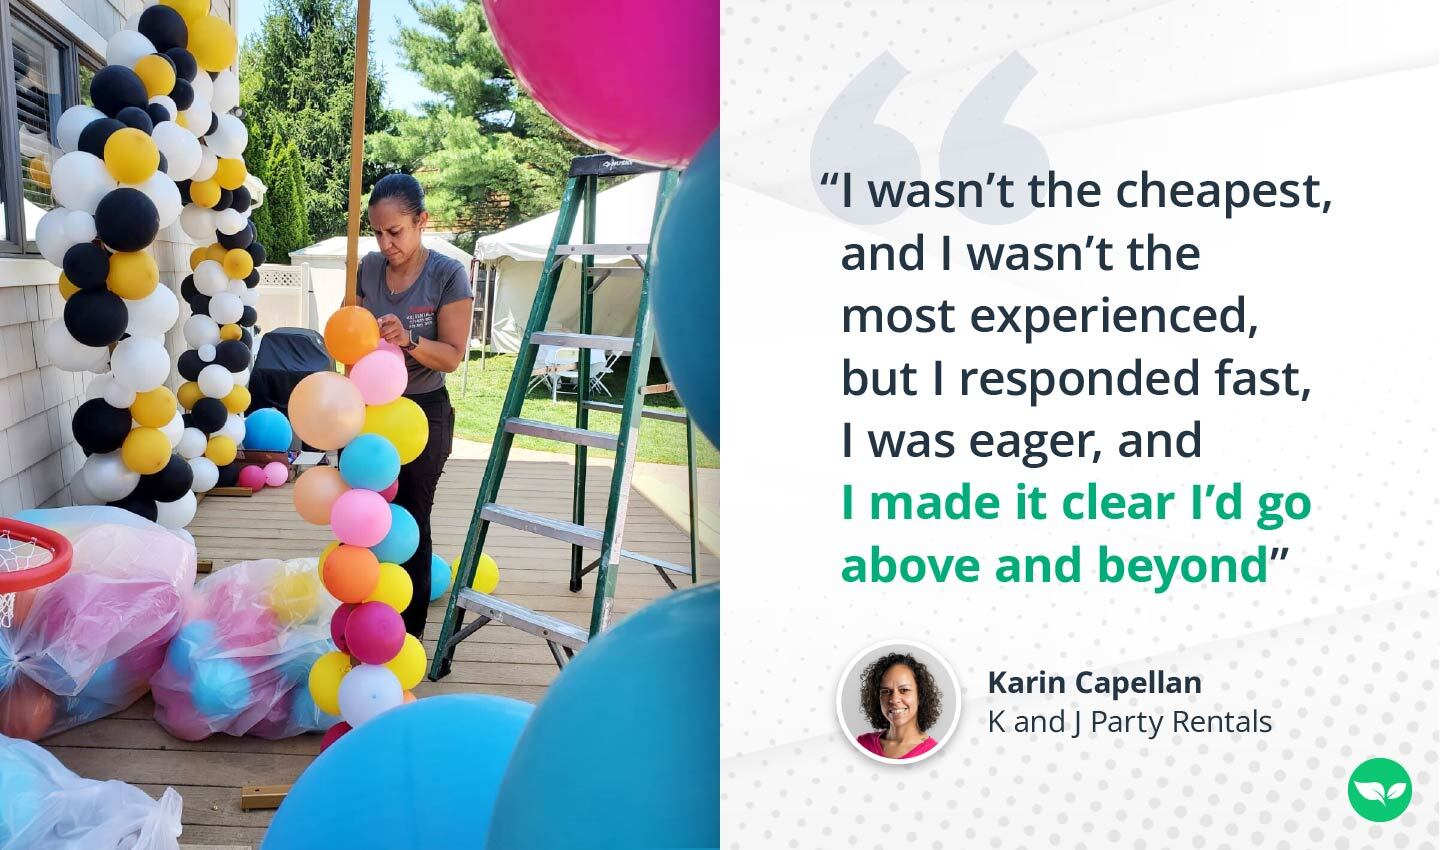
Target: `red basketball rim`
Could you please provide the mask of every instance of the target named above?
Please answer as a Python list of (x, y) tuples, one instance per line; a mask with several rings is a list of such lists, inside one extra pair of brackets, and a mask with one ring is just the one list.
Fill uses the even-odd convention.
[(0, 518), (0, 530), (13, 540), (34, 545), (51, 552), (50, 560), (38, 566), (12, 571), (0, 571), (0, 594), (24, 591), (47, 585), (59, 579), (69, 570), (71, 562), (71, 547), (67, 538), (52, 530), (10, 518)]

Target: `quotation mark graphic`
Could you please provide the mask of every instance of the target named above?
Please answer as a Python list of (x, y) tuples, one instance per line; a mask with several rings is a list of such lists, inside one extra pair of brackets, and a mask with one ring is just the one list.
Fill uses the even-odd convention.
[(1373, 822), (1386, 822), (1399, 817), (1407, 808), (1411, 800), (1411, 780), (1405, 768), (1392, 760), (1384, 758), (1372, 758), (1356, 767), (1349, 778), (1348, 798), (1352, 807), (1361, 817)]
[[(901, 132), (876, 122), (879, 111), (909, 72), (888, 51), (882, 53), (847, 83), (823, 116), (812, 143), (811, 174), (849, 173), (858, 192), (854, 199), (816, 191), (822, 202), (838, 217), (856, 224), (879, 224), (899, 216), (905, 207), (873, 207), (863, 189), (869, 180), (908, 181), (921, 179), (920, 157), (915, 145)], [(1034, 68), (1017, 52), (1013, 52), (985, 76), (955, 109), (941, 141), (938, 158), (942, 180), (985, 179), (987, 174), (1004, 174), (1021, 187), (1033, 176), (1046, 174), (1049, 166), (1048, 154), (1034, 134), (1004, 122), (1018, 96), (1037, 74)], [(1033, 212), (1026, 192), (1012, 192), (1018, 203), (1009, 208), (994, 204), (963, 208), (963, 214), (975, 221), (989, 225), (1016, 222)]]

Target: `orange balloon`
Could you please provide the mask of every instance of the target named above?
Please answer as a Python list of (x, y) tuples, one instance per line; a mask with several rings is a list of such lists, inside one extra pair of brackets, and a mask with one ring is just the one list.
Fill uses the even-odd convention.
[(294, 487), (293, 498), (296, 510), (306, 522), (318, 525), (329, 526), (331, 507), (338, 497), (349, 489), (337, 469), (331, 466), (316, 466), (302, 473), (296, 481)]
[(415, 694), (411, 691), (405, 691), (403, 698), (403, 704), (408, 704), (414, 702), (417, 698)]
[(336, 360), (351, 366), (364, 356), (374, 351), (379, 344), (379, 330), (377, 320), (367, 309), (357, 306), (349, 306), (336, 311), (325, 324), (324, 338), (327, 349)]
[(341, 448), (358, 436), (364, 426), (365, 414), (364, 400), (359, 391), (347, 377), (334, 372), (315, 372), (305, 377), (292, 392), (289, 403), (289, 417), (294, 430), (304, 442), (317, 449), (326, 451)]
[(323, 581), (328, 592), (341, 602), (358, 603), (365, 601), (374, 591), (379, 582), (380, 568), (379, 561), (369, 549), (350, 545), (340, 545), (326, 558)]
[(16, 675), (8, 686), (0, 690), (0, 735), (32, 741), (42, 738), (53, 724), (56, 710), (56, 696), (22, 673)]

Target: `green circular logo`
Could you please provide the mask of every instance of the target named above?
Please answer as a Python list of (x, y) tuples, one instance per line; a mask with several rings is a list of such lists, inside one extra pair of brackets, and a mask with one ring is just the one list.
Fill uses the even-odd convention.
[(1378, 757), (1369, 759), (1357, 766), (1349, 777), (1348, 795), (1351, 806), (1361, 817), (1374, 822), (1384, 822), (1396, 819), (1405, 811), (1411, 801), (1412, 785), (1411, 780), (1405, 768), (1393, 760)]

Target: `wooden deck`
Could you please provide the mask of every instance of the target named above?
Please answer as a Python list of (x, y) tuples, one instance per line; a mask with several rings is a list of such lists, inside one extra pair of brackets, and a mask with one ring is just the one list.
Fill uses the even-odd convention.
[[(239, 811), (241, 786), (292, 783), (318, 752), (318, 734), (276, 741), (218, 735), (194, 744), (171, 737), (152, 720), (153, 706), (148, 696), (125, 711), (41, 742), (69, 767), (87, 778), (126, 780), (157, 796), (169, 785), (184, 797), (182, 844), (258, 846), (272, 813)], [(304, 523), (293, 511), (289, 486), (248, 497), (215, 497), (204, 500), (192, 527), (201, 559), (212, 559), (217, 569), (237, 561), (267, 557), (287, 558), (317, 555), (329, 539), (328, 529)], [(458, 650), (452, 675), (440, 683), (423, 682), (416, 690), (420, 696), (458, 692), (490, 693), (538, 702), (557, 672), (545, 643), (516, 630), (488, 625)], [(568, 592), (569, 546), (493, 525), (487, 548), (502, 568), (498, 596), (588, 626), (592, 586), (589, 575), (581, 594)], [(500, 502), (547, 515), (569, 518), (572, 465), (566, 456), (526, 452), (510, 461)], [(483, 460), (451, 458), (440, 486), (432, 519), (437, 552), (448, 559), (459, 553), (484, 467)], [(682, 564), (689, 562), (688, 535), (642, 494), (633, 490), (625, 547)], [(667, 587), (652, 569), (626, 563), (618, 582), (616, 609), (623, 615), (667, 593)], [(608, 461), (591, 461), (587, 492), (587, 516), (593, 526), (604, 516), (610, 469)], [(432, 653), (445, 598), (432, 605), (425, 648)], [(718, 580), (718, 558), (701, 549), (700, 581)]]

